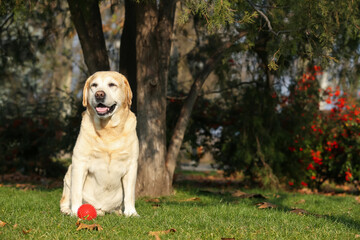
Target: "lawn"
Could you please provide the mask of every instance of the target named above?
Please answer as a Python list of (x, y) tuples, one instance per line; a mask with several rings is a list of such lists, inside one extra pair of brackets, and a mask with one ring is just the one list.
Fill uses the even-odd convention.
[[(341, 196), (305, 195), (299, 193), (279, 192), (274, 192), (259, 190), (241, 190), (247, 193), (258, 193), (268, 198), (246, 198), (234, 197), (228, 192), (219, 192), (190, 187), (177, 187), (175, 195), (156, 199), (143, 198), (136, 201), (137, 210), (141, 217), (129, 218), (112, 214), (97, 218), (93, 223), (99, 224), (103, 229), (102, 231), (81, 230), (77, 232), (76, 218), (62, 215), (59, 210), (59, 200), (61, 196), (61, 189), (45, 190), (47, 189), (22, 190), (14, 187), (2, 186), (0, 190), (0, 220), (7, 224), (0, 228), (0, 239), (128, 239), (157, 239), (148, 232), (164, 231), (175, 228), (176, 232), (159, 235), (161, 239), (219, 239), (223, 238), (246, 239), (351, 239), (360, 238), (360, 205), (353, 195)], [(256, 203), (267, 202), (274, 204), (276, 208), (259, 209)], [(300, 215), (289, 211), (294, 208), (304, 209)]]

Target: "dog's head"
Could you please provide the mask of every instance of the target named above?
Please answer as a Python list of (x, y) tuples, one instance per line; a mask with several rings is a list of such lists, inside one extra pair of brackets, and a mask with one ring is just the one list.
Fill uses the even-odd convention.
[(110, 117), (120, 108), (130, 108), (132, 100), (132, 92), (128, 82), (126, 78), (121, 74), (117, 72), (113, 71), (100, 71), (102, 72), (97, 72), (88, 78), (85, 84), (83, 91), (83, 106), (92, 108), (99, 118), (106, 118)]

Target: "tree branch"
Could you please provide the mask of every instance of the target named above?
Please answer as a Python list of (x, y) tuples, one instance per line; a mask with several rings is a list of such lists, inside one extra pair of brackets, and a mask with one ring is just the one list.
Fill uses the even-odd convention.
[(267, 16), (258, 8), (254, 5), (251, 1), (247, 0), (248, 3), (262, 16), (267, 23), (267, 25), (269, 29), (269, 31), (276, 35), (277, 37), (279, 33), (277, 33), (274, 31), (273, 30), (272, 25), (271, 27), (271, 23)]
[(177, 157), (179, 153), (180, 149), (193, 107), (203, 85), (208, 76), (222, 59), (225, 52), (236, 43), (237, 39), (238, 40), (248, 33), (245, 31), (240, 33), (235, 38), (228, 42), (223, 44), (221, 48), (211, 57), (206, 61), (204, 69), (200, 73), (196, 78), (187, 97), (181, 110), (180, 115), (177, 122), (172, 135), (169, 145), (166, 157), (166, 165), (171, 179), (175, 170)]
[(257, 84), (257, 81), (250, 81), (246, 82), (242, 82), (238, 83), (233, 86), (225, 88), (215, 91), (216, 90), (212, 91), (205, 92), (201, 95), (204, 96), (202, 95), (216, 94), (224, 92), (230, 90), (237, 88), (240, 86), (245, 85)]
[(261, 15), (266, 22), (270, 32), (277, 36), (282, 33), (288, 33), (291, 31), (286, 30), (275, 32), (272, 27), (271, 23), (269, 19), (264, 12), (263, 12), (257, 7), (258, 6), (254, 4), (249, 0), (246, 1), (256, 10), (254, 11), (256, 11)]
[(5, 25), (14, 15), (13, 11), (12, 13), (8, 14), (3, 22), (1, 23), (0, 28), (1, 30)]

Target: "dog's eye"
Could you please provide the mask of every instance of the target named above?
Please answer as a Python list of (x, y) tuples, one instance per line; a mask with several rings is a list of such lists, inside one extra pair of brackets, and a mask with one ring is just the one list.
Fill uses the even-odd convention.
[(109, 83), (109, 87), (116, 87), (116, 84), (112, 83)]
[(91, 83), (91, 87), (97, 87), (99, 85), (95, 83), (93, 83), (92, 85)]

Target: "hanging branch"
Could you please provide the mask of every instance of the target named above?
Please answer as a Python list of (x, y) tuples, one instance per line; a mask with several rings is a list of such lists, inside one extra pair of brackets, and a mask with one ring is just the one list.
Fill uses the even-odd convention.
[(269, 31), (276, 35), (277, 37), (279, 33), (277, 33), (274, 31), (273, 30), (271, 23), (267, 16), (258, 8), (254, 5), (251, 1), (247, 0), (248, 3), (262, 16), (267, 23), (267, 25), (269, 29)]
[(282, 33), (288, 33), (291, 31), (281, 31), (275, 32), (272, 27), (271, 22), (264, 12), (262, 11), (255, 5), (249, 0), (247, 0), (247, 1), (255, 11), (259, 13), (266, 22), (270, 32), (274, 34), (276, 36), (277, 36)]

